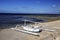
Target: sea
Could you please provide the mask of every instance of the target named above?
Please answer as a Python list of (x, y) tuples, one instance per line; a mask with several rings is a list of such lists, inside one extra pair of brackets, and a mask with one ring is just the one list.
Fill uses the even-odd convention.
[(50, 16), (49, 17), (55, 16), (53, 17), (59, 16), (60, 16), (60, 15), (46, 15), (40, 14), (38, 15), (34, 14), (36, 15), (32, 14), (34, 15), (30, 14), (28, 15), (26, 14), (0, 14), (0, 28), (4, 29), (2, 28), (8, 28), (13, 26), (14, 27), (18, 24), (23, 25), (25, 20), (27, 24), (37, 22), (46, 22), (47, 20), (43, 18), (36, 18), (36, 16), (48, 16), (46, 17)]

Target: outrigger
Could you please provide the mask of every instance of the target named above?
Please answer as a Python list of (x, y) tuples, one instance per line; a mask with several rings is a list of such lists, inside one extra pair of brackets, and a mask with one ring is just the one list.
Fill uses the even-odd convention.
[(26, 21), (33, 22), (34, 22), (34, 24), (39, 23), (37, 22), (36, 22), (28, 20), (24, 20), (24, 24), (25, 25), (21, 26), (24, 30), (18, 29), (17, 27), (21, 25), (16, 25), (16, 27), (14, 28), (10, 28), (17, 31), (26, 33), (34, 35), (39, 36), (39, 32), (43, 30), (52, 31), (56, 31), (54, 30), (46, 29), (42, 28), (39, 26), (33, 25), (35, 26), (29, 25), (27, 25)]

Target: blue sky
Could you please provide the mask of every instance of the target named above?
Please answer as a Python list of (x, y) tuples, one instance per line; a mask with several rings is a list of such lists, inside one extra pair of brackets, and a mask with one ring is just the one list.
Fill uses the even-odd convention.
[(60, 13), (60, 0), (0, 0), (0, 12), (5, 13)]

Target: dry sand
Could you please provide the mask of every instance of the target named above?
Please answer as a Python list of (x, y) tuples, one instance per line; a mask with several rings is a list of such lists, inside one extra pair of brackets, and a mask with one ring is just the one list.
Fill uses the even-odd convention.
[[(37, 25), (44, 27), (42, 28), (47, 28), (56, 30), (56, 32), (53, 32), (43, 31), (39, 33), (41, 35), (39, 36), (35, 36), (24, 33), (19, 32), (9, 29), (5, 29), (1, 31), (0, 32), (0, 40), (56, 40), (60, 40), (60, 20), (55, 21), (51, 22), (41, 23)], [(55, 39), (53, 39), (53, 38), (54, 38)]]

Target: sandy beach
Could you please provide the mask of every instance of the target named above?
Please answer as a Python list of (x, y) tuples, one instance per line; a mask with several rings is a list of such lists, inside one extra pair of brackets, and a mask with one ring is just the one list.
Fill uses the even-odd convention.
[[(14, 31), (14, 30), (9, 29), (8, 27), (7, 29), (1, 29), (1, 31), (0, 31), (0, 40), (60, 40), (60, 20), (52, 21), (52, 22), (45, 22), (45, 23), (41, 23), (37, 25), (42, 26), (43, 28), (49, 28), (50, 29), (56, 30), (56, 32), (48, 32), (48, 31), (43, 31), (39, 33), (40, 34), (40, 36), (29, 35), (30, 34), (22, 33), (22, 32)], [(53, 37), (54, 34), (54, 37)], [(54, 38), (54, 39), (53, 38)]]

